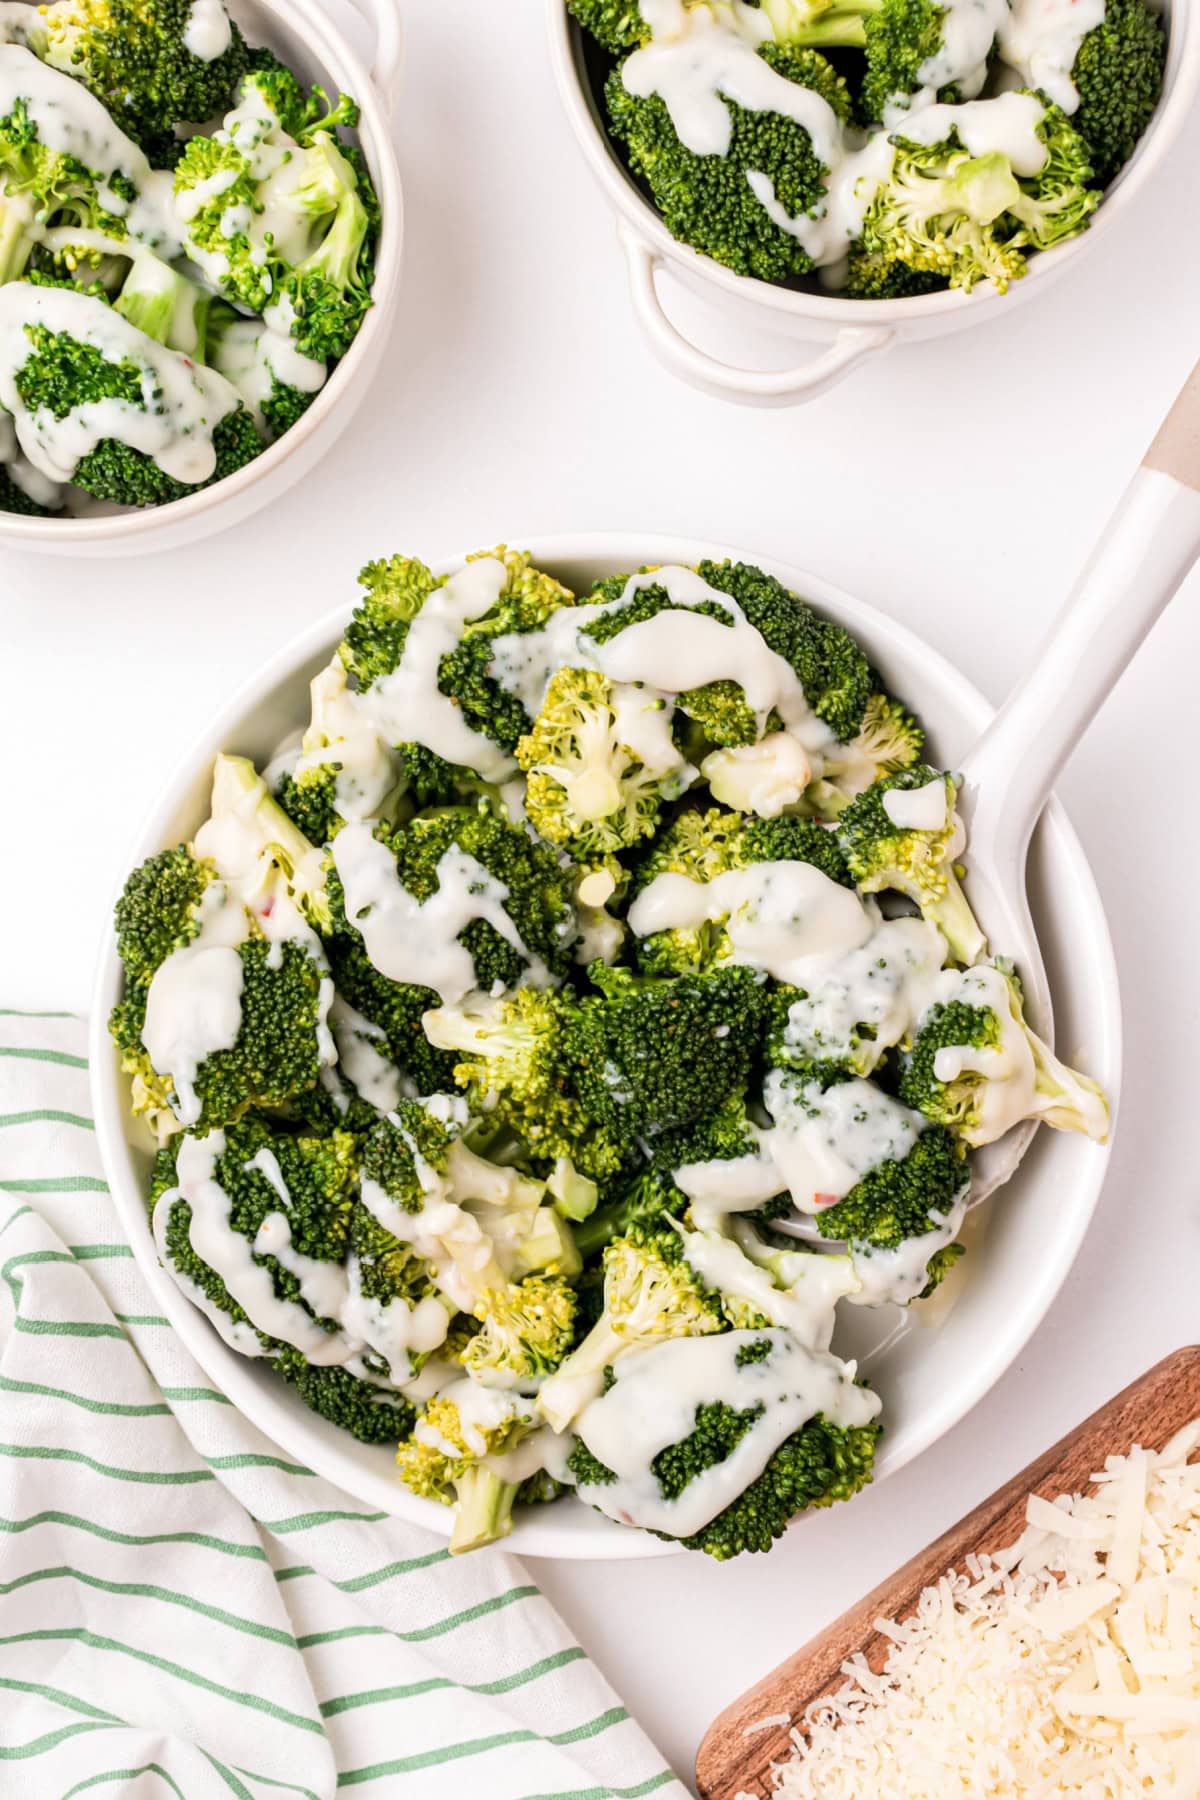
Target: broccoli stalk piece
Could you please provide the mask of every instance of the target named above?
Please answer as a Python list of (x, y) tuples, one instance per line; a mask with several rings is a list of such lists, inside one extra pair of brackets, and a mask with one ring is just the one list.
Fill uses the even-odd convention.
[[(637, 53), (608, 77), (605, 94), (612, 133), (623, 146), (634, 173), (646, 182), (671, 235), (744, 275), (775, 282), (811, 271), (814, 261), (799, 237), (771, 216), (778, 207), (789, 221), (816, 214), (823, 202), (831, 148), (851, 110), (849, 90), (827, 61), (816, 52), (766, 43), (755, 49), (708, 7), (688, 10), (688, 31), (697, 34), (719, 31), (727, 35), (730, 53), (762, 58), (777, 79), (781, 110), (751, 110), (722, 96), (729, 115), (728, 141), (723, 154), (696, 153), (681, 140), (665, 102), (656, 92), (635, 92)], [(793, 83), (810, 90), (822, 107), (824, 127), (817, 140), (788, 114), (787, 86)]]
[[(957, 859), (965, 845), (965, 834), (956, 813), (954, 779), (920, 763), (883, 779), (857, 798), (838, 816), (836, 834), (850, 871), (860, 889), (869, 893), (891, 890), (904, 893), (918, 905), (924, 918), (942, 932), (954, 959), (969, 966), (986, 954), (986, 941), (960, 885)], [(888, 805), (889, 797), (930, 789), (939, 780), (946, 790), (943, 822), (930, 829), (895, 823), (906, 815), (904, 802), (898, 798)]]
[(916, 718), (899, 702), (880, 692), (868, 699), (859, 731), (845, 744), (822, 751), (820, 759), (821, 774), (806, 790), (806, 807), (825, 819), (836, 817), (858, 795), (878, 781), (920, 762), (925, 733)]
[(525, 807), (531, 823), (543, 839), (562, 846), (576, 862), (596, 864), (654, 834), (664, 800), (677, 797), (691, 772), (671, 739), (665, 722), (659, 732), (647, 731), (647, 715), (653, 707), (662, 715), (663, 705), (628, 687), (616, 688), (603, 674), (564, 667), (554, 675), (533, 729), (517, 744), (517, 761), (527, 776)]
[(1076, 1131), (1102, 1143), (1108, 1135), (1108, 1106), (1097, 1083), (1064, 1064), (1024, 1020), (1022, 986), (1010, 968), (999, 964), (946, 973), (939, 984), (938, 997), (923, 1018), (900, 1082), (902, 1100), (976, 1148), (994, 1141), (1022, 1119), (1043, 1119), (1056, 1129)]
[[(574, 1228), (574, 1239), (581, 1256), (587, 1261), (607, 1247), (614, 1238), (624, 1238), (642, 1227), (663, 1228), (669, 1217), (682, 1218), (690, 1205), (687, 1196), (673, 1184), (664, 1166), (641, 1171), (612, 1199), (599, 1206), (589, 1217)], [(663, 1136), (664, 1151), (668, 1133)]]
[(213, 35), (203, 42), (196, 33), (196, 9), (191, 0), (59, 0), (41, 8), (46, 40), (38, 52), (48, 63), (83, 83), (101, 101), (123, 131), (151, 150), (165, 151), (177, 125), (202, 123), (226, 110), (248, 63), (248, 51), (238, 26), (226, 15), (222, 0), (205, 0), (204, 15)]
[(520, 1484), (506, 1481), (485, 1465), (485, 1456), (502, 1456), (516, 1448), (533, 1428), (533, 1421), (519, 1400), (464, 1381), (433, 1397), (424, 1407), (409, 1438), (400, 1445), (396, 1458), (401, 1480), (416, 1494), (457, 1508), (449, 1548), (456, 1555), (500, 1539), (511, 1531), (511, 1514)]
[(602, 1314), (579, 1346), (540, 1387), (536, 1404), (538, 1413), (557, 1431), (564, 1431), (603, 1390), (606, 1369), (625, 1353), (666, 1337), (695, 1336), (723, 1330), (726, 1323), (719, 1297), (707, 1289), (685, 1260), (678, 1234), (669, 1226), (630, 1224), (622, 1236), (611, 1240), (603, 1252), (604, 1294)]
[(205, 361), (208, 318), (212, 296), (145, 248), (138, 250), (119, 294), (113, 303), (114, 309), (153, 340), (198, 361)]

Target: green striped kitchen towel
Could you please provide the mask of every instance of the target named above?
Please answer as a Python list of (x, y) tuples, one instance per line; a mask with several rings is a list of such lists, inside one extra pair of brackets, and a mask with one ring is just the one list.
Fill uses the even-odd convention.
[(258, 1800), (287, 1795), (323, 1800), (346, 1788), (419, 1800), (470, 1795), (486, 1800), (685, 1800), (685, 1791), (515, 1558), (494, 1549), (453, 1560), (435, 1537), (363, 1506), (283, 1456), (213, 1389), (152, 1303), (108, 1200), (89, 1113), (84, 1023), (70, 1016), (0, 1013), (0, 1795), (60, 1800), (89, 1791), (136, 1800)]

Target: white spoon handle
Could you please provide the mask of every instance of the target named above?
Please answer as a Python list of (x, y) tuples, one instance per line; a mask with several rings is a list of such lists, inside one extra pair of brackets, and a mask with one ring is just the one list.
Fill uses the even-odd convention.
[(987, 838), (989, 851), (1002, 867), (1021, 868), (1030, 835), (1061, 767), (1200, 553), (1200, 368), (1198, 364), (1152, 444), (1065, 605), (1054, 622), (1028, 674), (1007, 701), (968, 758), (963, 771), (972, 804), (972, 835), (977, 848)]

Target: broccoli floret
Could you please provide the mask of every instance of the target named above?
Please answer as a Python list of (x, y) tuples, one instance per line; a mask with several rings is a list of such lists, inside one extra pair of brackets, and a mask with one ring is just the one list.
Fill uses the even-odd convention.
[(395, 818), (403, 792), (395, 755), (385, 746), (351, 694), (344, 665), (336, 657), (310, 683), (311, 713), (295, 766), (278, 777), (275, 796), (286, 815), (316, 844), (327, 844), (347, 820), (344, 812), (353, 818)]
[(327, 373), (323, 362), (313, 362), (303, 388), (280, 378), (274, 366), (280, 340), (261, 319), (244, 317), (225, 301), (211, 300), (205, 342), (205, 359), (234, 386), (268, 443), (276, 441), (304, 415), (321, 390)]
[[(280, 1214), (286, 1220), (291, 1248), (302, 1256), (323, 1262), (342, 1263), (348, 1252), (357, 1181), (357, 1147), (351, 1134), (336, 1132), (324, 1139), (294, 1136), (257, 1112), (228, 1125), (218, 1138), (212, 1175), (228, 1204), (230, 1229), (254, 1245), (254, 1262), (269, 1269), (275, 1298), (295, 1303), (317, 1318), (302, 1296), (300, 1278), (267, 1247), (279, 1239), (272, 1222)], [(224, 1278), (202, 1258), (191, 1238), (193, 1207), (185, 1184), (172, 1202), (169, 1189), (164, 1202), (171, 1205), (161, 1236), (170, 1265), (199, 1288), (212, 1304), (238, 1322), (248, 1318), (240, 1303), (228, 1291)], [(183, 1147), (176, 1149), (173, 1164), (177, 1174), (183, 1161)], [(274, 1340), (259, 1332), (264, 1347), (275, 1348)], [(336, 1328), (333, 1320), (318, 1320), (327, 1331)]]
[(614, 1238), (626, 1236), (639, 1227), (665, 1227), (667, 1217), (682, 1218), (688, 1209), (688, 1198), (671, 1182), (665, 1166), (641, 1170), (614, 1198), (608, 1200), (574, 1228), (574, 1238), (580, 1254), (586, 1261), (605, 1248)]
[(656, 1167), (664, 1171), (670, 1171), (694, 1163), (731, 1160), (755, 1154), (759, 1147), (760, 1132), (747, 1113), (745, 1093), (732, 1091), (715, 1111), (683, 1126), (656, 1134), (651, 1147)]
[[(1103, 19), (1083, 36), (1069, 75), (1079, 97), (1070, 122), (1086, 143), (1097, 185), (1107, 186), (1131, 156), (1156, 107), (1161, 94), (1166, 51), (1166, 34), (1161, 16), (1141, 0), (1106, 0)], [(1021, 54), (1025, 47), (1006, 42), (1002, 33), (1001, 53), (1033, 87), (1037, 85), (1040, 43), (1035, 40), (1030, 55)]]
[(120, 247), (128, 236), (123, 215), (110, 209), (113, 204), (123, 209), (138, 196), (131, 177), (132, 165), (139, 159), (133, 145), (127, 145), (129, 169), (118, 166), (94, 172), (76, 157), (42, 140), (39, 123), (31, 117), (26, 99), (20, 96), (0, 121), (0, 179), (4, 185), (3, 238), (5, 280), (16, 280), (23, 272), (41, 228), (70, 225), (101, 233)]
[(861, 240), (855, 240), (850, 247), (842, 291), (850, 297), (867, 300), (886, 300), (916, 297), (945, 289), (948, 285), (945, 277), (932, 271), (913, 269), (885, 254), (871, 252), (863, 248)]
[(453, 1078), (465, 1089), (472, 1110), (504, 1125), (516, 1136), (530, 1158), (541, 1166), (567, 1157), (583, 1175), (601, 1181), (616, 1174), (629, 1157), (629, 1143), (623, 1132), (600, 1126), (588, 1114), (568, 1076), (563, 1028), (577, 1008), (571, 995), (523, 987), (499, 999), (475, 997), (458, 1006), (439, 1007), (427, 1013), (423, 1024), (429, 1040), (440, 1051), (457, 1053), (462, 1059), (453, 1064)]
[(618, 56), (651, 40), (651, 33), (636, 0), (568, 0), (568, 8), (582, 27), (606, 49)]
[(319, 361), (345, 353), (370, 305), (378, 208), (362, 163), (347, 156), (334, 127), (357, 120), (357, 107), (347, 96), (320, 121), (305, 123), (298, 139), (286, 130), (276, 106), (283, 105), (295, 124), (295, 111), (271, 70), (254, 71), (243, 82), (239, 104), (215, 134), (190, 138), (175, 168), (174, 189), (188, 253), (223, 292), (251, 313), (271, 312), (268, 322), (291, 336), (302, 354)]
[(439, 660), (438, 690), (457, 703), (469, 725), (512, 755), (532, 723), (520, 699), (502, 686), (494, 672), (496, 640), (540, 631), (558, 608), (573, 604), (574, 596), (559, 581), (532, 566), (528, 553), (510, 550), (502, 545), (491, 551), (478, 552), (476, 557), (493, 557), (505, 564), (506, 578), (501, 593), (487, 612), (463, 625), (460, 641)]
[(339, 656), (362, 692), (370, 689), (376, 681), (393, 672), (399, 664), (407, 638), (409, 626), (435, 588), (444, 584), (419, 559), (397, 556), (365, 565), (358, 578), (366, 594), (356, 607), (339, 648)]
[(807, 789), (805, 810), (810, 808), (823, 818), (835, 818), (850, 801), (877, 781), (919, 762), (924, 744), (924, 732), (918, 720), (899, 701), (878, 692), (868, 699), (860, 729), (847, 743), (821, 752), (821, 775)]
[(407, 1212), (418, 1213), (447, 1172), (450, 1150), (461, 1129), (462, 1120), (446, 1108), (434, 1111), (419, 1100), (402, 1099), (392, 1114), (378, 1122), (362, 1143), (361, 1164), (362, 1177), (379, 1185), (390, 1200)]
[[(140, 354), (137, 336), (131, 332), (128, 353), (114, 360), (87, 337), (95, 320), (91, 310), (106, 305), (96, 294), (78, 294), (79, 336), (67, 330), (52, 330), (34, 317), (24, 328), (30, 343), (30, 354), (15, 372), (14, 385), (24, 410), (32, 415), (45, 411), (58, 421), (97, 402), (112, 398), (140, 411), (151, 411), (161, 392), (161, 379), (152, 356)], [(186, 484), (167, 474), (152, 457), (117, 438), (106, 438), (79, 460), (69, 478), (95, 497), (132, 505), (164, 504), (224, 478), (258, 455), (262, 447), (251, 416), (241, 404), (229, 407), (230, 391), (222, 381), (177, 352), (196, 395), (201, 428), (214, 413), (219, 415), (211, 434), (215, 463), (212, 474), (198, 484)], [(144, 334), (147, 353), (151, 340)]]
[(605, 1370), (624, 1354), (667, 1337), (694, 1336), (722, 1331), (726, 1324), (719, 1297), (707, 1288), (685, 1260), (678, 1233), (668, 1224), (630, 1222), (621, 1236), (608, 1242), (603, 1254), (604, 1286), (602, 1314), (582, 1342), (540, 1388), (536, 1409), (558, 1431), (565, 1430), (589, 1403), (603, 1392)]
[[(922, 1131), (904, 1158), (885, 1162), (873, 1167), (842, 1200), (820, 1213), (820, 1229), (826, 1241), (846, 1244), (857, 1267), (869, 1276), (871, 1253), (897, 1250), (914, 1238), (934, 1238), (952, 1217), (969, 1179), (963, 1153), (953, 1134), (933, 1123)], [(927, 1296), (963, 1250), (958, 1244), (932, 1244), (920, 1297)]]
[(51, 517), (61, 508), (48, 506), (37, 501), (20, 486), (5, 465), (0, 464), (0, 512), (33, 517)]
[(943, 977), (940, 996), (924, 1016), (900, 1082), (901, 1099), (975, 1147), (990, 1143), (1022, 1119), (1044, 1119), (1056, 1129), (1079, 1131), (1101, 1142), (1108, 1136), (1108, 1106), (1097, 1083), (1065, 1065), (1024, 1021), (1022, 986), (1012, 971), (1000, 965), (977, 967)]
[(539, 1382), (559, 1366), (571, 1348), (575, 1335), (576, 1298), (571, 1284), (561, 1276), (529, 1275), (524, 1280), (490, 1296), (480, 1330), (473, 1336), (463, 1355), (463, 1365), (480, 1379), (520, 1386)]
[[(529, 976), (531, 965), (540, 962), (551, 975), (564, 976), (570, 964), (569, 946), (574, 932), (570, 880), (549, 847), (488, 811), (446, 807), (392, 828), (381, 824), (374, 834), (395, 858), (398, 881), (418, 903), (426, 903), (440, 889), (439, 864), (445, 855), (458, 854), (471, 858), (505, 891), (502, 904), (523, 949), (518, 949), (484, 917), (472, 918), (457, 938), (471, 955), (476, 986), (486, 992), (495, 986), (514, 987)], [(346, 916), (341, 884), (331, 875), (330, 894), (340, 932), (352, 938), (357, 934)], [(387, 1022), (343, 988), (352, 1005), (387, 1030)]]
[(242, 34), (217, 0), (214, 33), (227, 31), (227, 42), (214, 57), (197, 54), (190, 46), (193, 0), (58, 0), (41, 9), (46, 33), (45, 60), (90, 88), (126, 133), (154, 151), (173, 136), (176, 125), (202, 123), (227, 110), (247, 66), (248, 54)]
[(593, 964), (588, 974), (601, 993), (584, 999), (564, 1029), (564, 1055), (572, 1078), (588, 1112), (602, 1124), (626, 1134), (669, 1129), (716, 1109), (730, 1092), (743, 1087), (758, 1047), (764, 991), (753, 969), (726, 966), (698, 975), (670, 979), (638, 978), (627, 971)]
[[(729, 144), (724, 154), (696, 154), (681, 141), (664, 100), (657, 93), (640, 96), (627, 90), (620, 65), (609, 77), (604, 91), (613, 135), (624, 144), (633, 171), (647, 184), (671, 234), (743, 275), (774, 281), (809, 272), (814, 261), (797, 236), (776, 222), (760, 197), (765, 190), (791, 219), (815, 214), (823, 203), (828, 169), (807, 129), (781, 112), (746, 109), (722, 96), (729, 114)], [(808, 88), (828, 107), (830, 132), (850, 116), (850, 91), (828, 62), (816, 52), (765, 43), (756, 52), (780, 80)], [(698, 33), (729, 28), (706, 9), (696, 7), (691, 28)]]
[[(810, 820), (798, 818), (747, 819), (713, 809), (705, 813), (681, 813), (635, 871), (635, 887), (639, 893), (658, 875), (670, 873), (709, 883), (724, 873), (762, 863), (801, 862), (814, 867), (833, 881), (848, 888), (854, 886), (834, 835)], [(676, 926), (639, 937), (635, 949), (640, 968), (648, 975), (665, 976), (701, 973), (728, 960), (734, 951), (722, 918), (710, 918), (697, 925)]]
[[(359, 937), (341, 933), (329, 940), (327, 951), (336, 987), (350, 1005), (385, 1033), (387, 1054), (418, 1091), (426, 1094), (453, 1088), (455, 1058), (431, 1046), (422, 1029), (422, 1016), (439, 1002), (436, 992), (418, 985), (390, 981), (372, 966)], [(330, 876), (331, 897), (336, 891), (336, 877)]]
[(298, 1350), (283, 1345), (270, 1359), (274, 1368), (312, 1411), (365, 1444), (394, 1444), (408, 1436), (416, 1419), (416, 1409), (402, 1396), (343, 1367), (311, 1365)]
[[(875, 261), (943, 275), (951, 287), (969, 291), (979, 280), (990, 280), (1000, 292), (1026, 272), (1025, 247), (1042, 248), (1079, 233), (1101, 196), (1091, 186), (1087, 147), (1059, 109), (1047, 104), (1037, 130), (1048, 151), (1043, 169), (1033, 177), (1017, 176), (1006, 154), (996, 151), (973, 157), (961, 144), (954, 128), (939, 144), (921, 145), (904, 139), (902, 123), (893, 136), (895, 151), (891, 172), (880, 185), (864, 217), (860, 241), (862, 252)], [(1001, 107), (1025, 96), (1005, 95), (985, 104)]]
[[(564, 667), (554, 675), (534, 727), (516, 746), (517, 761), (527, 776), (525, 807), (531, 823), (543, 839), (562, 846), (578, 863), (598, 863), (654, 834), (664, 800), (677, 797), (689, 773), (665, 726), (656, 736), (654, 766), (646, 763), (645, 721), (629, 719), (630, 709), (665, 705), (628, 688), (618, 689), (603, 674)], [(637, 748), (626, 740), (633, 735)]]
[[(957, 858), (965, 841), (955, 810), (956, 791), (953, 779), (921, 763), (883, 779), (853, 801), (837, 818), (837, 837), (858, 888), (870, 893), (892, 890), (907, 894), (920, 908), (923, 916), (943, 933), (954, 959), (970, 966), (986, 952), (986, 941), (960, 885)], [(946, 799), (944, 823), (933, 830), (896, 825), (887, 808), (887, 796), (923, 789), (938, 781), (944, 782)]]
[[(797, 1514), (811, 1507), (850, 1498), (870, 1482), (879, 1427), (875, 1422), (839, 1426), (818, 1413), (776, 1447), (763, 1472), (699, 1531), (674, 1540), (724, 1561), (742, 1553), (767, 1552)], [(684, 1438), (658, 1452), (649, 1463), (658, 1494), (657, 1514), (682, 1496), (693, 1481), (732, 1456), (745, 1436), (765, 1417), (767, 1402), (758, 1399), (743, 1408), (720, 1401), (701, 1402), (695, 1409), (693, 1428)], [(580, 1438), (567, 1461), (584, 1497), (603, 1507), (603, 1492), (617, 1479)], [(768, 1371), (780, 1347), (788, 1342), (788, 1333), (738, 1331), (727, 1340), (740, 1368), (758, 1364)], [(676, 1534), (655, 1530), (654, 1535), (670, 1539)], [(618, 1387), (623, 1373), (619, 1364), (615, 1371)]]
[[(858, 113), (865, 123), (880, 120), (889, 104), (923, 89), (919, 69), (943, 50), (943, 23), (947, 10), (933, 0), (763, 0), (763, 7), (778, 43), (821, 49), (857, 48), (865, 52), (866, 68), (858, 95)], [(936, 96), (945, 101), (960, 97), (952, 86), (939, 89)]]
[(922, 920), (905, 918), (882, 922), (869, 939), (815, 978), (806, 990), (784, 984), (772, 991), (768, 1004), (767, 1061), (774, 1067), (793, 1069), (826, 1083), (845, 1075), (868, 1076), (892, 1048), (909, 1040), (915, 1024), (914, 1008), (942, 967), (946, 948), (941, 934)]
[[(488, 1391), (484, 1420), (477, 1419), (472, 1408), (464, 1419), (457, 1397), (459, 1384), (427, 1402), (409, 1439), (401, 1444), (396, 1459), (401, 1479), (416, 1494), (457, 1508), (449, 1548), (455, 1555), (504, 1537), (511, 1529), (511, 1515), (519, 1484), (505, 1482), (486, 1467), (482, 1457), (510, 1452), (532, 1430), (532, 1420), (522, 1401)], [(464, 1398), (471, 1391), (464, 1383)]]

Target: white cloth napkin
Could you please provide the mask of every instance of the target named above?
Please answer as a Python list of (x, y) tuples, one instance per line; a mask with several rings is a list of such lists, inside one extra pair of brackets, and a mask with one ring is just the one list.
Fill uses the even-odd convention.
[(75, 1017), (0, 1012), (0, 1794), (60, 1800), (91, 1790), (122, 1800), (260, 1800), (286, 1795), (325, 1800), (346, 1788), (406, 1797), (482, 1796), (482, 1800), (686, 1800), (686, 1792), (515, 1558), (495, 1548), (452, 1560), (439, 1539), (362, 1505), (283, 1456), (215, 1390), (155, 1309), (108, 1200), (89, 1113), (85, 1025)]

